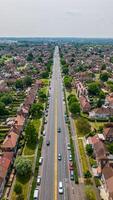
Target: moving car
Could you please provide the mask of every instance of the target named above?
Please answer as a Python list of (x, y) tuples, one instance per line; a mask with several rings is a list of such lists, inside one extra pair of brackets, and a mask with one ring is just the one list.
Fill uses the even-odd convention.
[(50, 140), (47, 140), (46, 143), (47, 146), (51, 145), (50, 144)]
[(61, 181), (59, 183), (58, 190), (59, 194), (63, 194), (64, 190), (63, 189), (63, 185)]
[(62, 154), (58, 154), (58, 159), (60, 162), (62, 158), (61, 155)]
[(59, 127), (57, 130), (58, 134), (59, 133), (61, 132), (61, 128)]

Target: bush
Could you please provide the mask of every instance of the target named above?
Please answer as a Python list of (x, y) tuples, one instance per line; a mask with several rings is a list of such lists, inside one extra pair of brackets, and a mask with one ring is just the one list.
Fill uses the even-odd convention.
[(17, 200), (24, 200), (24, 196), (25, 195), (21, 194), (17, 196), (16, 199)]
[(96, 196), (94, 190), (91, 188), (93, 187), (87, 186), (85, 190), (86, 199), (89, 200), (96, 200)]
[(21, 194), (22, 192), (22, 188), (21, 184), (17, 183), (16, 183), (14, 187), (14, 192), (17, 194)]

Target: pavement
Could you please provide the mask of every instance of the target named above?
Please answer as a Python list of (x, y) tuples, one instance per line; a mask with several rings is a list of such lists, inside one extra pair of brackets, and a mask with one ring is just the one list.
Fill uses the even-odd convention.
[[(42, 178), (41, 180), (41, 184), (39, 188), (40, 192), (39, 197), (40, 200), (82, 200), (84, 199), (83, 192), (83, 184), (75, 185), (75, 183), (74, 182), (70, 180), (69, 169), (69, 156), (70, 152), (71, 151), (67, 150), (67, 145), (69, 141), (68, 129), (64, 118), (65, 109), (65, 105), (63, 93), (63, 86), (60, 68), (60, 62), (59, 51), (58, 47), (55, 47), (55, 51), (53, 61), (53, 70), (51, 83), (50, 88), (50, 100), (48, 112), (47, 123), (45, 126), (46, 134), (46, 136), (44, 136), (44, 141), (42, 151), (43, 162), (41, 166), (40, 165), (39, 176), (40, 174)], [(58, 189), (58, 185), (59, 181), (62, 181), (64, 190), (64, 194), (59, 194)], [(60, 153), (62, 157), (62, 161), (58, 161), (58, 154)], [(46, 140), (50, 140), (50, 144), (48, 147), (46, 144)], [(59, 133), (58, 134), (57, 130), (59, 126), (61, 128), (61, 132)], [(81, 168), (79, 165), (79, 172), (82, 177), (82, 175)]]

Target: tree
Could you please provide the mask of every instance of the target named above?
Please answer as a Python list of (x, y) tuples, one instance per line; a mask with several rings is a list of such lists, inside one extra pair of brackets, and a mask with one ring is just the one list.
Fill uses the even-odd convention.
[(46, 93), (45, 95), (44, 91), (40, 90), (38, 93), (38, 96), (40, 100), (45, 101), (47, 98)]
[(79, 118), (78, 118), (76, 122), (76, 126), (78, 131), (78, 134), (84, 136), (91, 132), (91, 126), (88, 121), (87, 119), (81, 117)]
[(92, 176), (92, 175), (88, 169), (84, 174), (84, 177), (87, 178), (91, 178)]
[(21, 178), (25, 178), (30, 177), (32, 170), (32, 165), (31, 160), (28, 159), (21, 156), (22, 157), (17, 157), (15, 164), (15, 165), (17, 176)]
[(72, 114), (75, 115), (79, 113), (80, 113), (80, 106), (78, 102), (73, 102), (69, 105), (69, 109)]
[(27, 60), (28, 62), (33, 60), (33, 54), (31, 53), (29, 53), (27, 57)]
[(72, 80), (73, 79), (69, 76), (65, 76), (64, 79), (64, 83), (66, 88), (70, 89), (72, 85), (71, 86)]
[(104, 72), (100, 74), (100, 80), (104, 82), (106, 82), (108, 80), (109, 76), (110, 75), (106, 72)]
[(2, 98), (1, 96), (1, 101), (6, 105), (11, 104), (13, 102), (13, 98), (10, 94), (6, 94), (5, 96), (4, 94)]
[(45, 71), (41, 73), (41, 77), (44, 78), (48, 78), (49, 76), (49, 72), (47, 71)]
[(40, 118), (42, 116), (43, 110), (44, 109), (42, 104), (40, 103), (33, 103), (31, 107), (30, 112), (32, 116), (32, 117), (36, 118)]
[(104, 62), (101, 67), (101, 70), (106, 70), (106, 64)]
[(70, 105), (74, 102), (78, 102), (78, 101), (75, 95), (73, 96), (69, 99), (68, 104)]
[(24, 83), (26, 87), (31, 86), (32, 82), (33, 82), (31, 77), (30, 76), (26, 76), (24, 79)]
[(14, 191), (17, 195), (18, 194), (22, 193), (22, 188), (21, 184), (17, 183), (14, 185)]
[(24, 85), (23, 80), (21, 79), (17, 79), (15, 85), (17, 89), (23, 89)]
[(85, 190), (86, 199), (89, 200), (96, 200), (95, 192), (94, 191), (91, 187), (92, 186), (87, 186)]
[(0, 114), (1, 116), (9, 114), (8, 113), (8, 112), (5, 107), (5, 104), (2, 102), (0, 102)]
[(112, 155), (113, 153), (113, 143), (107, 145), (108, 150)]
[(88, 90), (91, 95), (98, 95), (100, 92), (100, 85), (98, 83), (94, 82), (92, 84), (91, 82), (88, 86)]
[(35, 145), (37, 140), (37, 135), (36, 128), (35, 128), (33, 123), (31, 121), (29, 122), (28, 123), (25, 130), (25, 138), (27, 142), (27, 145)]
[(87, 144), (86, 147), (86, 151), (88, 156), (92, 156), (93, 152), (93, 149), (91, 144)]

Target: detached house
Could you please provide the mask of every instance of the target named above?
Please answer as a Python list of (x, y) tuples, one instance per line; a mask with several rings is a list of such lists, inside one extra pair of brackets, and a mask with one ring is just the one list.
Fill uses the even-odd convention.
[(105, 127), (103, 132), (105, 139), (106, 140), (110, 142), (113, 142), (113, 127)]
[(90, 112), (89, 113), (89, 117), (92, 118), (97, 119), (95, 118), (99, 119), (98, 118), (102, 119), (103, 118), (107, 118), (108, 120), (108, 118), (113, 116), (113, 109), (111, 108), (107, 108), (109, 107), (105, 108), (107, 107), (103, 107), (94, 109)]
[(91, 107), (90, 103), (89, 102), (85, 96), (80, 96), (79, 99), (80, 100), (80, 104), (82, 111), (88, 113), (90, 111)]

